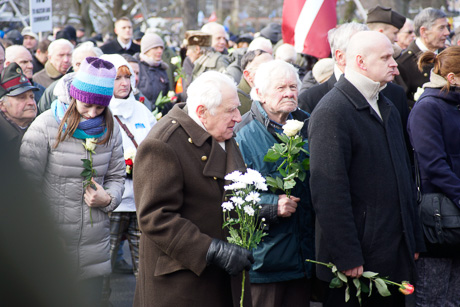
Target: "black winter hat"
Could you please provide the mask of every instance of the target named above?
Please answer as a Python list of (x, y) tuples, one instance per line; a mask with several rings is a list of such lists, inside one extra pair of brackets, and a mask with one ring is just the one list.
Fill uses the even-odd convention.
[(367, 18), (367, 23), (380, 23), (389, 24), (399, 29), (403, 27), (406, 20), (406, 17), (398, 13), (390, 8), (377, 6), (368, 11)]

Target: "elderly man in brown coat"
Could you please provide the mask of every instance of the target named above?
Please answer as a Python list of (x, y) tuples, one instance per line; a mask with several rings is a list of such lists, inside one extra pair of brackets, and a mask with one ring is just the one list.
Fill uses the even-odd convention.
[[(138, 149), (134, 169), (134, 193), (141, 233), (140, 250), (140, 266), (135, 295), (134, 306), (238, 306), (241, 289), (241, 279), (230, 276), (242, 277), (241, 272), (250, 268), (253, 258), (249, 251), (238, 246), (224, 242), (226, 235), (222, 228), (223, 217), (221, 205), (224, 197), (224, 178), (226, 174), (237, 170), (245, 172), (245, 165), (233, 136), (233, 129), (236, 123), (241, 121), (236, 85), (226, 76), (217, 72), (205, 72), (188, 87), (187, 107), (183, 104), (176, 105), (169, 113), (156, 124)], [(245, 306), (250, 306), (250, 295), (245, 295)]]

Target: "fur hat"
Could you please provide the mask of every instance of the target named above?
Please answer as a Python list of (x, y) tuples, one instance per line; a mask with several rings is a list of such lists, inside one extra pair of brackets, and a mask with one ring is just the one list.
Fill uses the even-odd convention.
[(190, 46), (195, 45), (207, 47), (210, 47), (212, 43), (212, 35), (209, 34), (201, 31), (190, 30), (185, 32), (185, 38), (187, 41), (187, 45)]
[(145, 54), (147, 51), (153, 48), (158, 47), (160, 46), (164, 48), (164, 43), (160, 36), (154, 33), (147, 33), (142, 37), (141, 42), (141, 53)]
[(113, 95), (115, 76), (116, 78), (116, 70), (113, 64), (107, 61), (94, 57), (87, 57), (81, 64), (79, 70), (75, 75), (70, 88), (70, 96), (82, 102), (90, 104), (95, 104), (104, 106), (108, 106)]

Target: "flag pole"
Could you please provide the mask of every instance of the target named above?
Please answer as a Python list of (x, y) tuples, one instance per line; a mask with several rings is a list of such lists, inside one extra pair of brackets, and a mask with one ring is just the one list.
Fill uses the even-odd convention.
[(363, 6), (362, 5), (360, 1), (361, 0), (354, 0), (355, 4), (356, 5), (358, 10), (362, 16), (363, 20), (366, 21), (367, 17), (367, 13)]

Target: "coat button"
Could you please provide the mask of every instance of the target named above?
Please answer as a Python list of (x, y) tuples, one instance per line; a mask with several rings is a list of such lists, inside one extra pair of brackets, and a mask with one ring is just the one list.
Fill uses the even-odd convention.
[(190, 143), (194, 143), (193, 142), (191, 138), (188, 138), (188, 142)]
[(217, 180), (217, 177), (213, 177), (214, 180)]
[(428, 77), (428, 73), (424, 73), (424, 77)]
[(175, 120), (170, 121), (174, 124), (178, 122)]
[(202, 161), (206, 161), (207, 160), (207, 156), (202, 156), (201, 159)]
[(408, 53), (408, 54), (412, 54), (413, 52), (409, 50)]
[(239, 143), (237, 142), (236, 143), (236, 144), (239, 148)]

